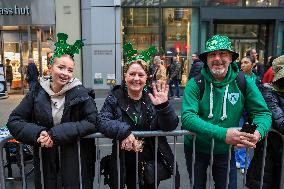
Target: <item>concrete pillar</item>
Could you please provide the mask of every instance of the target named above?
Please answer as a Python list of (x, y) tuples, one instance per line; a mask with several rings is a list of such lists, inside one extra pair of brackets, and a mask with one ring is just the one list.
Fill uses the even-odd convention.
[(82, 9), (82, 30), (83, 38), (86, 39), (86, 45), (83, 50), (83, 77), (84, 83), (87, 87), (91, 87), (98, 90), (108, 90), (110, 85), (107, 85), (107, 79), (114, 77), (117, 83), (121, 83), (121, 42), (120, 38), (121, 28), (121, 9), (119, 0), (88, 0), (81, 3)]

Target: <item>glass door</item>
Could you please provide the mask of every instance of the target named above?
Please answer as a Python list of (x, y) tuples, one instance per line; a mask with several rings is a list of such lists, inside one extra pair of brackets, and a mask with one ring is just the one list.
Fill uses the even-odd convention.
[(213, 26), (215, 26), (214, 30), (216, 34), (226, 35), (227, 36), (232, 40), (232, 44), (234, 48), (235, 51), (239, 53), (240, 57), (238, 58), (243, 58), (248, 50), (252, 49), (256, 49), (259, 57), (258, 58), (260, 62), (264, 63), (267, 58), (268, 54), (272, 53), (267, 51), (269, 51), (269, 46), (271, 46), (271, 40), (269, 40), (269, 24), (247, 24), (229, 23), (225, 22), (227, 23), (218, 23)]

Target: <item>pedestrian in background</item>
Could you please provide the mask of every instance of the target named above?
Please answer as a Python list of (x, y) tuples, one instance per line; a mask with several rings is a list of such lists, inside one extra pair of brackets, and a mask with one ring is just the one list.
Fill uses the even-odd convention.
[(10, 90), (12, 85), (13, 77), (13, 71), (12, 67), (10, 63), (11, 63), (11, 60), (10, 59), (6, 59), (6, 66), (5, 64), (6, 68), (5, 67), (6, 76), (7, 86), (9, 86), (8, 89)]
[(252, 60), (254, 65), (253, 67), (253, 71), (261, 82), (262, 78), (263, 80), (264, 70), (264, 65), (263, 63), (259, 61), (258, 53), (257, 53), (256, 49), (252, 49), (248, 51), (247, 54), (248, 55), (250, 56)]
[[(73, 77), (73, 73), (75, 64), (73, 58), (75, 52), (65, 48), (66, 46), (72, 49), (80, 49), (83, 45), (81, 41), (77, 40), (73, 46), (65, 43), (68, 37), (67, 34), (57, 33), (58, 41), (61, 41), (55, 51), (50, 68), (50, 79), (41, 78), (39, 83), (35, 84), (17, 107), (13, 111), (10, 116), (8, 121), (7, 126), (12, 136), (20, 142), (34, 146), (34, 168), (35, 188), (39, 189), (43, 188), (48, 189), (66, 188), (79, 189), (80, 185), (79, 173), (82, 175), (82, 189), (92, 189), (95, 172), (95, 148), (94, 139), (81, 138), (87, 135), (94, 133), (96, 130), (98, 122), (96, 105), (92, 97), (89, 96), (87, 89), (83, 87), (79, 79)], [(41, 147), (42, 153), (42, 163), (43, 169), (44, 187), (42, 186), (41, 179), (40, 166), (39, 147)], [(78, 147), (77, 142), (80, 138), (80, 156), (78, 156)], [(81, 173), (79, 167), (79, 157), (81, 162)]]
[(262, 189), (273, 189), (280, 188), (281, 177), (282, 157), (283, 142), (282, 138), (284, 133), (284, 55), (283, 55), (273, 60), (272, 67), (274, 73), (274, 77), (272, 85), (264, 85), (265, 87), (263, 94), (265, 100), (269, 108), (272, 113), (272, 128), (276, 130), (281, 133), (282, 137), (280, 135), (273, 132), (269, 132), (268, 134), (266, 151), (264, 173), (263, 178), (261, 173), (263, 164), (262, 163), (264, 158), (263, 153), (265, 147), (264, 145), (264, 141), (261, 141), (257, 144), (251, 164), (248, 170), (246, 186), (250, 189), (256, 189), (260, 188), (261, 177), (263, 181)]
[(34, 59), (33, 58), (29, 58), (28, 62), (28, 66), (26, 76), (26, 80), (29, 84), (29, 89), (31, 90), (35, 85), (38, 81), (39, 73), (37, 68), (34, 62)]
[[(179, 62), (177, 57), (175, 56), (174, 56), (169, 68), (169, 79), (170, 93), (170, 97), (174, 97), (174, 94), (176, 98), (180, 98), (180, 88), (179, 86), (181, 78), (181, 66)], [(173, 85), (175, 88), (175, 93), (173, 87)]]
[(162, 83), (166, 83), (167, 81), (166, 69), (164, 65), (162, 60), (161, 59), (157, 61), (156, 64), (157, 70), (155, 78), (156, 78), (156, 81), (160, 81), (161, 85)]
[[(147, 58), (140, 55), (135, 56), (129, 55), (128, 60), (124, 67), (124, 83), (115, 87), (107, 98), (99, 114), (101, 122), (99, 130), (107, 137), (114, 139), (113, 144), (110, 162), (111, 168), (109, 173), (105, 172), (105, 177), (110, 177), (110, 182), (109, 184), (111, 189), (122, 188), (126, 185), (128, 189), (136, 189), (136, 171), (138, 171), (139, 178), (138, 179), (140, 189), (155, 189), (154, 175), (154, 169), (149, 169), (150, 167), (154, 168), (155, 152), (155, 142), (153, 137), (135, 138), (131, 131), (154, 131), (158, 130), (169, 131), (176, 129), (178, 125), (178, 119), (174, 109), (168, 99), (168, 94), (169, 86), (165, 83), (161, 84), (160, 81), (152, 84), (153, 92), (146, 84), (148, 79), (147, 74), (149, 71), (147, 62)], [(157, 184), (159, 185), (160, 181), (170, 178), (173, 173), (174, 161), (174, 157), (170, 147), (165, 137), (159, 137), (158, 144), (158, 166), (159, 168)], [(117, 140), (119, 140), (120, 168), (120, 182), (121, 186), (117, 186), (118, 181), (117, 158)], [(177, 170), (175, 187), (178, 189), (180, 184), (178, 171)], [(138, 170), (136, 170), (136, 152), (138, 152)], [(128, 52), (126, 44), (123, 51)]]
[(270, 56), (268, 59), (267, 69), (265, 73), (264, 74), (262, 82), (264, 85), (264, 83), (271, 84), (272, 84), (272, 83), (274, 76), (273, 70), (272, 67), (272, 63), (276, 57), (274, 56)]
[(192, 63), (189, 75), (189, 79), (190, 79), (198, 75), (199, 74), (200, 74), (204, 64), (199, 58), (197, 53), (193, 53), (191, 57), (193, 62)]
[[(246, 85), (243, 95), (236, 81), (240, 79), (238, 66), (235, 61), (239, 55), (232, 50), (231, 41), (227, 36), (215, 35), (206, 42), (206, 47), (205, 52), (199, 55), (200, 60), (205, 63), (199, 78), (189, 80), (185, 89), (182, 105), (182, 127), (197, 134), (195, 145), (195, 159), (194, 170), (192, 169), (193, 139), (191, 135), (184, 136), (184, 146), (186, 162), (190, 180), (192, 182), (192, 170), (194, 173), (194, 188), (205, 189), (207, 181), (207, 170), (211, 156), (211, 145), (212, 137), (214, 140), (213, 163), (212, 171), (215, 188), (222, 189), (226, 188), (227, 169), (230, 169), (229, 173), (229, 189), (237, 189), (237, 177), (236, 164), (233, 149), (230, 163), (230, 167), (228, 167), (229, 148), (231, 144), (238, 147), (254, 147), (257, 142), (264, 137), (270, 128), (271, 122), (271, 114), (260, 92), (254, 83), (248, 78), (243, 76), (242, 78)], [(233, 128), (238, 126), (244, 107), (253, 119), (253, 123), (257, 124), (257, 130), (252, 134), (242, 132), (235, 128)]]

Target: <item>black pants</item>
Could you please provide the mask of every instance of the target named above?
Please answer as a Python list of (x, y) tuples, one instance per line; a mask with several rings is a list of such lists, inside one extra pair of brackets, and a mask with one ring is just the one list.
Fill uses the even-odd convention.
[[(125, 158), (126, 172), (126, 181), (127, 189), (136, 189), (136, 163), (135, 165), (136, 160), (135, 153), (127, 153), (127, 154)], [(141, 181), (140, 180), (139, 185), (140, 189), (155, 189), (155, 185), (153, 183), (152, 185), (146, 184), (144, 183), (143, 185)], [(141, 173), (141, 167), (139, 167), (139, 173)], [(141, 179), (139, 175), (141, 174), (138, 174), (138, 179)], [(156, 184), (159, 186), (159, 183)]]

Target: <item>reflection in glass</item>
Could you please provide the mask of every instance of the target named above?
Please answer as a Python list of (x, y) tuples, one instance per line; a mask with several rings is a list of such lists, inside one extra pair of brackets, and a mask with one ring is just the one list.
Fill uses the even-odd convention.
[(165, 30), (164, 32), (165, 36), (164, 40), (165, 46), (165, 52), (168, 59), (167, 63), (169, 64), (172, 56), (177, 55), (181, 64), (182, 68), (181, 72), (182, 76), (182, 83), (180, 83), (184, 86), (186, 84), (188, 75), (189, 67), (189, 61), (190, 43), (189, 38), (190, 40), (191, 22), (191, 9), (179, 8), (168, 8), (163, 10), (163, 22), (165, 26)]
[(227, 35), (227, 36), (231, 38), (238, 37), (255, 38), (257, 37), (258, 29), (258, 25), (253, 25), (235, 24), (217, 24), (217, 29), (216, 33), (221, 34)]
[(266, 48), (267, 44), (266, 45), (267, 37), (268, 37), (266, 34), (268, 27), (264, 24), (259, 25), (255, 24), (217, 24), (216, 33), (223, 35), (225, 35), (231, 38), (234, 49), (238, 52), (240, 56), (239, 58), (241, 58), (245, 56), (246, 52), (250, 49), (257, 49), (259, 56), (259, 60), (260, 62), (264, 62)]
[(205, 3), (205, 5), (210, 6), (239, 6), (256, 7), (264, 7), (277, 6), (281, 5), (281, 1), (284, 1), (282, 0), (206, 0)]
[[(123, 8), (122, 15), (122, 31), (123, 43), (130, 42), (133, 44), (134, 48), (140, 51), (147, 49), (150, 45), (154, 45), (159, 49), (159, 53), (164, 59), (165, 66), (166, 68), (169, 64), (172, 56), (177, 55), (182, 66), (182, 85), (186, 85), (189, 69), (190, 45), (192, 15), (192, 9), (182, 8), (167, 8), (163, 9), (149, 8)], [(159, 12), (162, 11), (162, 14)]]
[[(190, 5), (192, 4), (192, 0), (162, 0), (161, 3), (162, 5), (166, 5), (181, 6), (185, 6)], [(199, 1), (197, 0), (196, 0), (194, 1)]]
[(159, 0), (122, 0), (121, 5), (124, 6), (154, 6), (159, 5)]
[(123, 25), (122, 30), (123, 34), (124, 42), (130, 42), (133, 44), (134, 48), (139, 50), (143, 50), (147, 49), (150, 45), (153, 45), (159, 48), (159, 9), (153, 8), (125, 8), (127, 9), (123, 9), (123, 19), (122, 21)]

